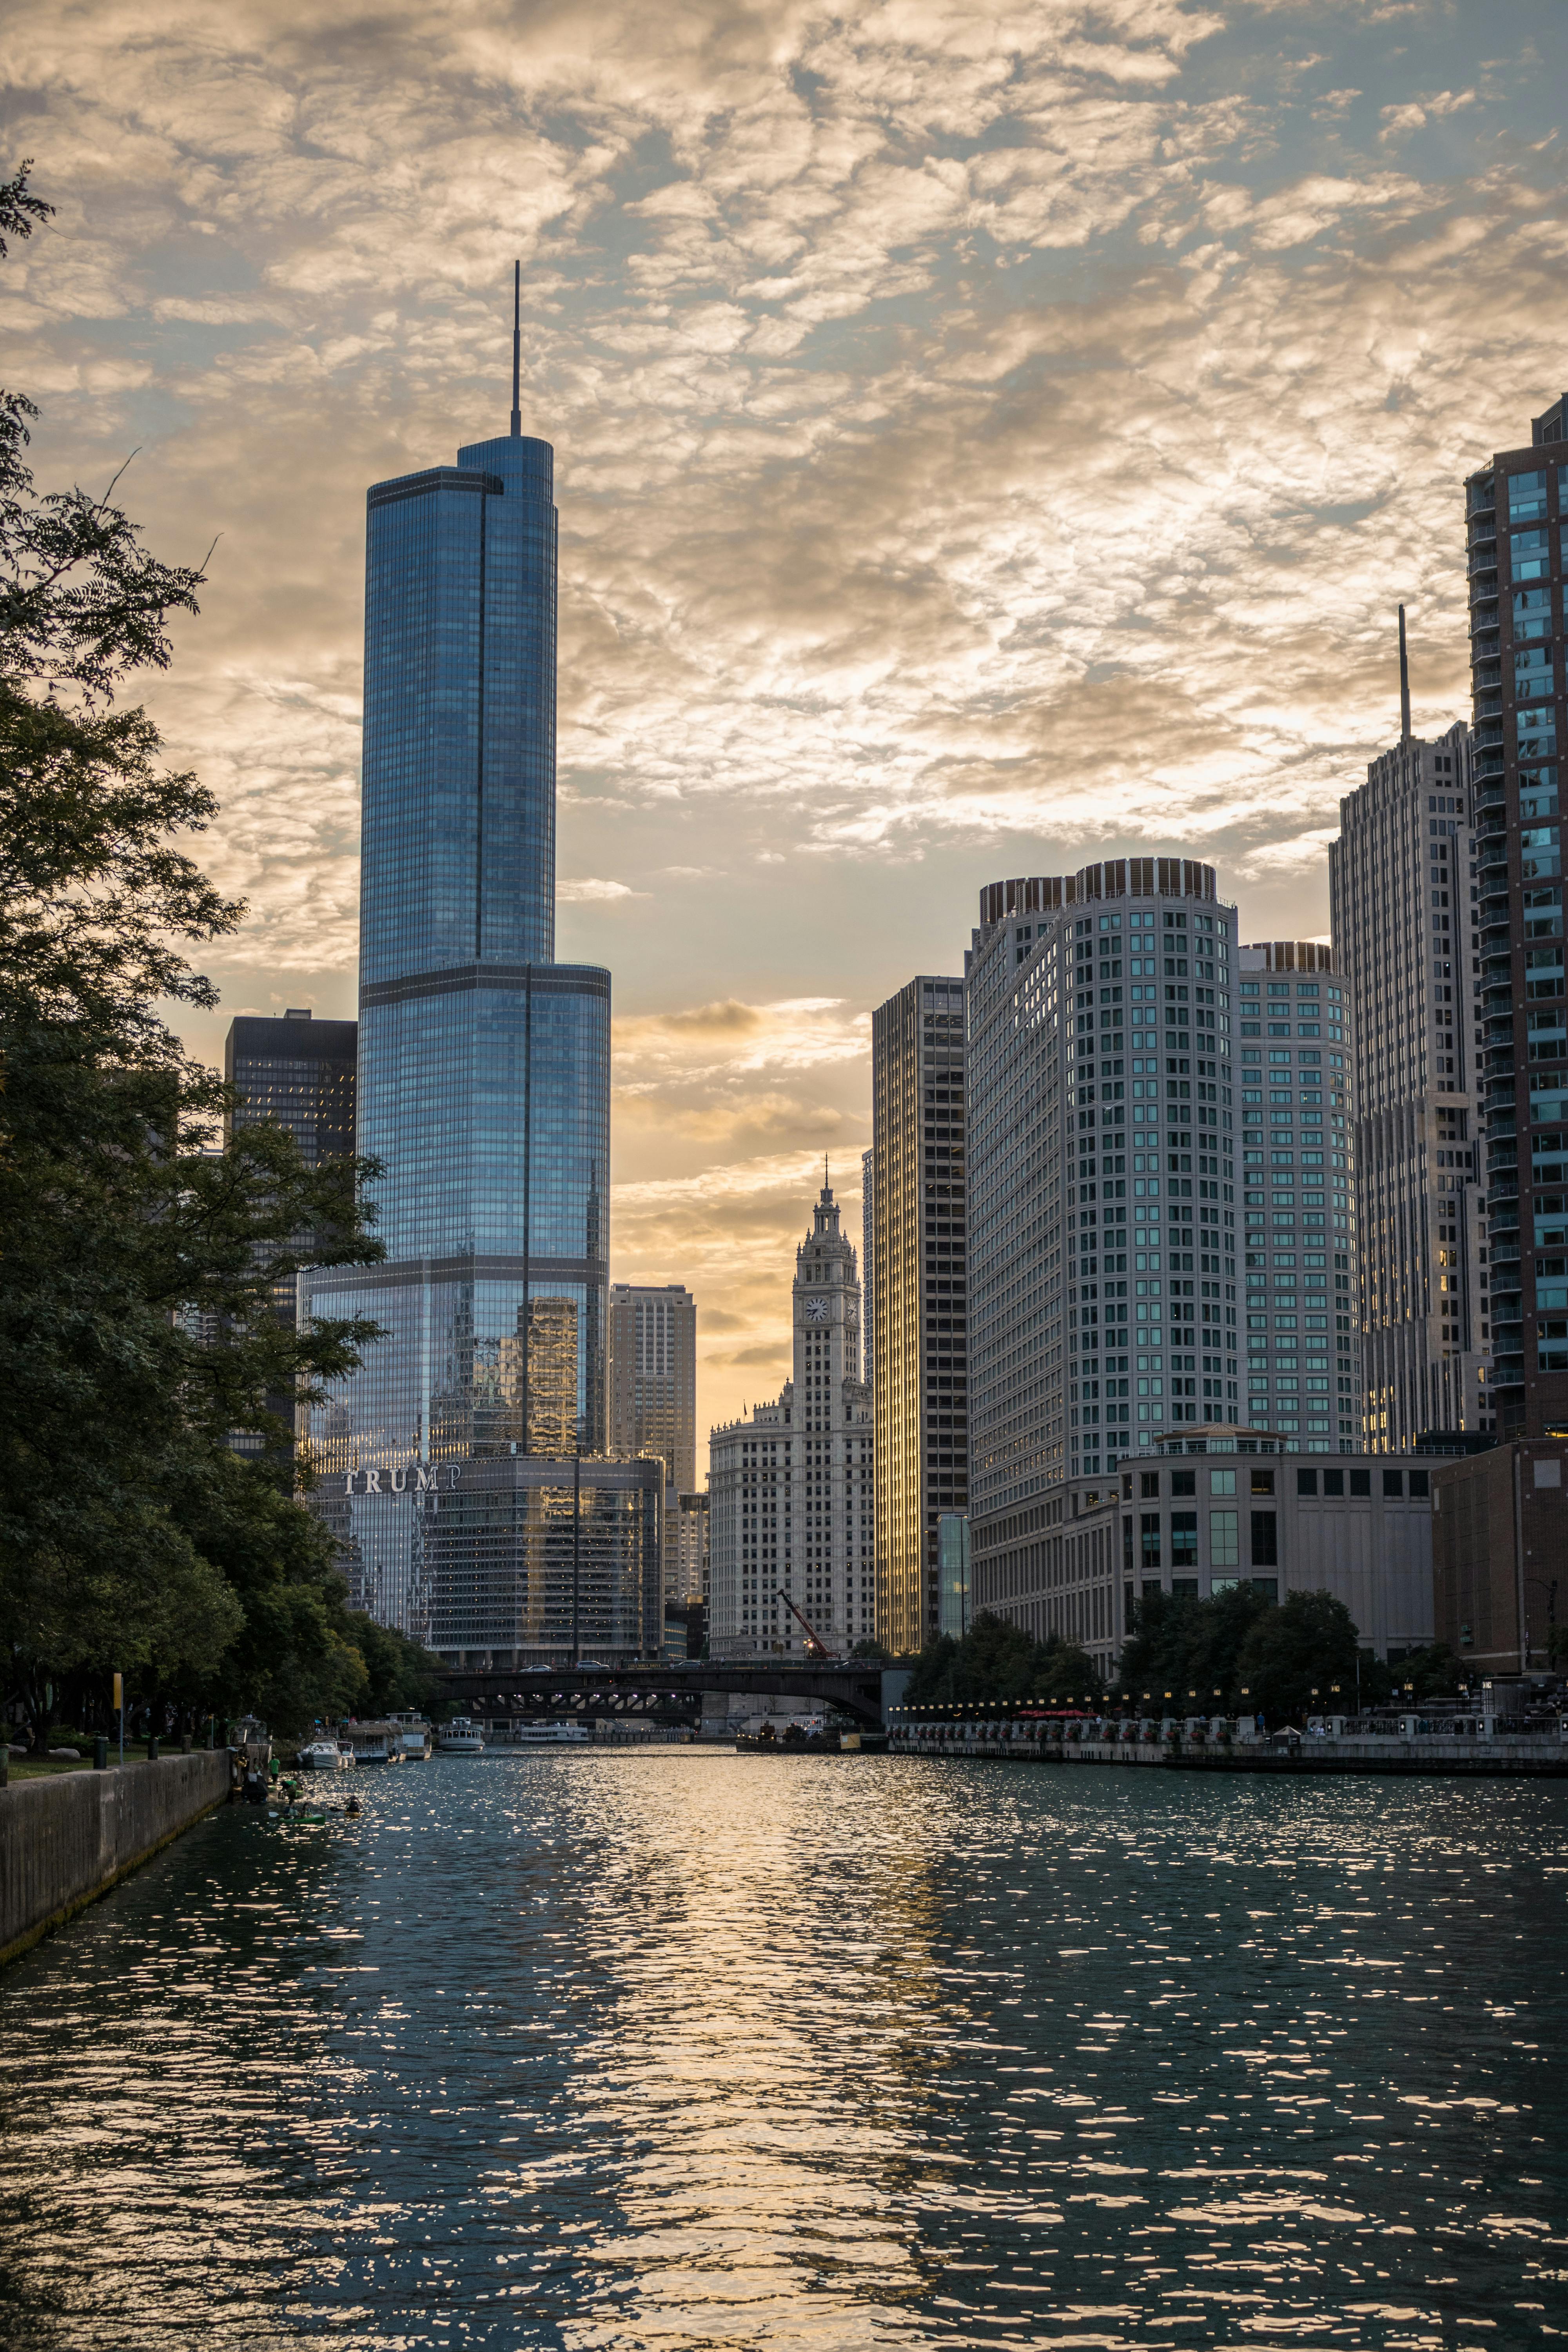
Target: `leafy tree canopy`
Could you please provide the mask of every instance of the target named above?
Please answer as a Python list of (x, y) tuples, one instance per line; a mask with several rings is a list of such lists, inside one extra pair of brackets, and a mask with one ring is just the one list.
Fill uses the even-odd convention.
[[(0, 392), (0, 1634), (19, 1687), (41, 1722), (50, 1679), (116, 1668), (193, 1704), (269, 1705), (282, 1727), (368, 1687), (374, 1672), (349, 1629), (330, 1538), (296, 1496), (288, 1407), (353, 1366), (373, 1327), (345, 1321), (297, 1331), (273, 1307), (302, 1265), (379, 1257), (359, 1199), (367, 1163), (307, 1168), (287, 1130), (264, 1124), (226, 1133), (234, 1102), (212, 1074), (186, 1059), (160, 1013), (160, 999), (208, 1006), (216, 994), (185, 950), (234, 931), (244, 908), (221, 897), (175, 842), (206, 826), (216, 803), (194, 777), (166, 771), (154, 721), (117, 700), (129, 679), (168, 666), (171, 616), (195, 611), (201, 572), (153, 558), (110, 492), (37, 491), (26, 461), (32, 402)], [(23, 168), (0, 188), (0, 257), (49, 216)], [(247, 1458), (230, 1449), (237, 1430), (259, 1441)]]
[(1010, 1622), (989, 1612), (979, 1615), (964, 1637), (941, 1636), (918, 1654), (904, 1703), (911, 1706), (1031, 1701), (1066, 1703), (1098, 1700), (1101, 1687), (1099, 1672), (1083, 1650), (1058, 1641), (1039, 1643)]

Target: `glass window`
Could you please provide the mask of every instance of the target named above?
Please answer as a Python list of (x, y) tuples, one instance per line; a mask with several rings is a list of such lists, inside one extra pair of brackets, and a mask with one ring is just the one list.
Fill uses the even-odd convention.
[(1342, 1496), (1344, 1493), (1344, 1474), (1342, 1468), (1325, 1468), (1322, 1473), (1323, 1495)]
[(1195, 1566), (1197, 1555), (1197, 1513), (1192, 1512), (1173, 1512), (1171, 1521), (1172, 1567)]
[(1404, 1475), (1401, 1469), (1384, 1468), (1383, 1475), (1383, 1492), (1385, 1496), (1404, 1496)]
[(1276, 1512), (1254, 1510), (1251, 1514), (1251, 1559), (1253, 1567), (1268, 1567), (1278, 1565), (1278, 1516)]
[(1238, 1513), (1234, 1510), (1213, 1510), (1210, 1516), (1210, 1566), (1216, 1568), (1231, 1568), (1238, 1565)]
[(1371, 1494), (1371, 1469), (1352, 1469), (1349, 1473), (1351, 1496), (1368, 1497)]
[(1275, 1491), (1275, 1473), (1270, 1469), (1253, 1468), (1251, 1475), (1250, 1490), (1254, 1496), (1272, 1496)]
[(1235, 1495), (1237, 1475), (1234, 1469), (1216, 1469), (1210, 1472), (1210, 1495), (1220, 1496)]
[(1316, 1469), (1301, 1467), (1297, 1470), (1297, 1493), (1301, 1496), (1317, 1496), (1319, 1473)]

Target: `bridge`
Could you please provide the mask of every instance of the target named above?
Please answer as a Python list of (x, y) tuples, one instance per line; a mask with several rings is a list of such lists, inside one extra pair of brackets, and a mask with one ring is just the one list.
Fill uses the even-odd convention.
[[(447, 1668), (439, 1679), (449, 1698), (471, 1709), (527, 1716), (626, 1716), (690, 1724), (701, 1717), (703, 1694), (788, 1697), (806, 1712), (833, 1707), (870, 1727), (883, 1722), (884, 1672), (877, 1664), (826, 1662), (781, 1664), (772, 1663), (678, 1661), (619, 1666)], [(888, 1677), (894, 1685), (887, 1703), (896, 1704), (909, 1677), (900, 1674)]]

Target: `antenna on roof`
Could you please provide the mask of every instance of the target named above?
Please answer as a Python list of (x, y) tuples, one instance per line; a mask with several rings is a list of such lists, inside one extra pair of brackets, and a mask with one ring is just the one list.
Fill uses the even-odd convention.
[(521, 437), (520, 379), (521, 375), (521, 259), (514, 261), (514, 322), (512, 341), (512, 403), (510, 415), (510, 437)]
[(1408, 663), (1405, 606), (1401, 604), (1398, 608), (1401, 717), (1401, 742), (1409, 743), (1412, 735)]

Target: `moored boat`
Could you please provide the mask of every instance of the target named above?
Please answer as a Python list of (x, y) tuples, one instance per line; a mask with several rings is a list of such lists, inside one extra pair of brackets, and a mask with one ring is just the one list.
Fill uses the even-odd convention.
[(351, 1769), (354, 1760), (351, 1752), (345, 1752), (335, 1740), (323, 1737), (301, 1746), (298, 1755), (298, 1765), (302, 1769), (333, 1772)]
[(450, 1756), (478, 1756), (484, 1752), (484, 1738), (480, 1727), (465, 1717), (457, 1717), (440, 1727), (437, 1736), (437, 1748), (438, 1753)]
[(396, 1713), (387, 1718), (405, 1759), (421, 1759), (430, 1757), (433, 1747), (433, 1730), (428, 1720), (417, 1713)]
[(553, 1748), (587, 1746), (591, 1744), (590, 1734), (584, 1726), (564, 1719), (542, 1718), (512, 1726), (511, 1744), (519, 1748)]
[(339, 1746), (347, 1748), (355, 1765), (402, 1762), (404, 1752), (396, 1728), (385, 1719), (366, 1722), (351, 1721), (340, 1727)]

